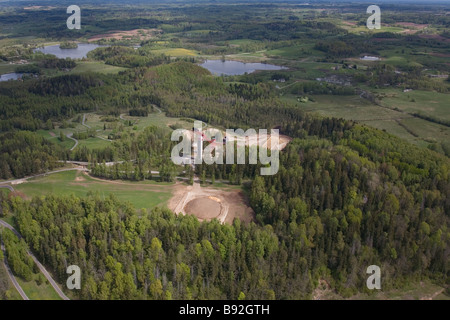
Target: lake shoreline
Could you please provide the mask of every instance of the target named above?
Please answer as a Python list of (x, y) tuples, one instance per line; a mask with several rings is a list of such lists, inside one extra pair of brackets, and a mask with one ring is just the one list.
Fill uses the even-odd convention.
[(234, 60), (226, 59), (227, 60), (219, 59), (206, 59), (201, 62), (197, 64), (206, 69), (214, 75), (223, 76), (231, 76), (249, 74), (260, 71), (275, 71), (288, 70), (289, 68), (268, 63), (256, 62), (243, 62)]

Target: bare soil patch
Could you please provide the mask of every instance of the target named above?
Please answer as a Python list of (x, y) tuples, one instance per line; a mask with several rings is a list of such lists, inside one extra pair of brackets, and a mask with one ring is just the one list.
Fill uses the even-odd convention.
[[(257, 133), (252, 135), (246, 136), (241, 136), (233, 137), (234, 140), (240, 142), (244, 142), (245, 146), (250, 146), (259, 145), (265, 148), (273, 150), (276, 148), (276, 144), (270, 133), (269, 129), (266, 136), (261, 136)], [(278, 145), (280, 151), (284, 149), (288, 143), (292, 141), (291, 137), (285, 135), (279, 134), (279, 138)], [(194, 132), (190, 130), (186, 130), (185, 132), (187, 136), (192, 140), (190, 141), (195, 141), (199, 132), (194, 133)], [(226, 132), (222, 132), (223, 137), (227, 137)], [(202, 140), (207, 141), (206, 136), (203, 136)], [(202, 134), (206, 134), (204, 133), (209, 130), (207, 129), (202, 132)]]
[(86, 180), (85, 178), (81, 176), (77, 176), (75, 179), (76, 182), (82, 182)]
[(218, 217), (221, 211), (221, 203), (213, 200), (208, 197), (203, 197), (201, 198), (197, 198), (192, 200), (185, 206), (184, 211), (188, 214), (195, 215), (198, 219), (205, 220), (210, 220)]
[(178, 214), (191, 214), (195, 216), (201, 221), (206, 220), (218, 219), (222, 223), (226, 223), (231, 224), (236, 217), (243, 222), (248, 223), (254, 220), (255, 213), (249, 205), (248, 200), (241, 190), (226, 191), (222, 189), (215, 189), (211, 187), (201, 187), (197, 180), (193, 186), (179, 182), (174, 188), (173, 196), (168, 203), (168, 208)]

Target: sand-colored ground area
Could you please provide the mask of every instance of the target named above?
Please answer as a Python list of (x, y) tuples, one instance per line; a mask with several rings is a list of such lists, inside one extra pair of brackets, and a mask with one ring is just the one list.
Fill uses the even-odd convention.
[[(250, 146), (259, 145), (265, 148), (273, 150), (276, 148), (276, 142), (273, 140), (269, 130), (267, 130), (267, 136), (256, 134), (250, 135), (248, 136), (234, 137), (234, 140), (240, 142), (244, 142), (245, 146)], [(278, 147), (280, 151), (283, 150), (292, 139), (291, 137), (285, 135), (279, 134)], [(194, 142), (200, 133), (197, 132), (195, 136), (193, 130), (185, 130), (186, 136)], [(227, 136), (225, 132), (222, 132), (222, 136), (225, 137)], [(204, 135), (209, 129), (205, 129), (207, 130), (202, 130)], [(206, 136), (202, 139), (207, 142)]]
[(396, 25), (406, 28), (408, 28), (404, 30), (400, 33), (409, 34), (414, 34), (424, 30), (430, 26), (427, 24), (418, 24), (410, 22), (400, 22), (395, 24)]
[(217, 201), (210, 199), (211, 198), (206, 196), (204, 197), (196, 198), (192, 200), (187, 203), (184, 209), (187, 214), (191, 214), (196, 216), (202, 220), (209, 220), (213, 218), (218, 218), (223, 208), (221, 200)]
[(217, 219), (222, 223), (226, 223), (231, 224), (236, 217), (246, 223), (251, 222), (254, 218), (254, 212), (249, 206), (248, 201), (241, 190), (231, 190), (215, 189), (211, 187), (201, 187), (198, 180), (191, 186), (184, 183), (179, 183), (174, 187), (173, 196), (168, 203), (168, 207), (177, 214), (191, 214), (195, 216), (201, 221), (209, 221), (213, 219)]

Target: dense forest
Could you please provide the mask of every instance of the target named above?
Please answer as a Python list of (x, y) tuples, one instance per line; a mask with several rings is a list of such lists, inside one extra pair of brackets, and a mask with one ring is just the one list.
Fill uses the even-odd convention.
[[(79, 298), (108, 299), (145, 298), (158, 299), (202, 298), (233, 299), (244, 296), (249, 299), (292, 299), (309, 298), (320, 279), (325, 277), (344, 298), (364, 290), (364, 268), (371, 264), (380, 265), (384, 271), (383, 285), (386, 289), (400, 287), (412, 281), (429, 278), (443, 284), (448, 282), (450, 245), (449, 217), (450, 203), (449, 159), (436, 153), (410, 145), (386, 133), (340, 119), (320, 118), (303, 113), (296, 106), (284, 103), (270, 95), (257, 95), (262, 85), (227, 85), (222, 79), (211, 77), (207, 71), (191, 63), (177, 62), (171, 64), (148, 68), (138, 68), (118, 75), (119, 84), (104, 84), (104, 88), (124, 85), (132, 81), (134, 98), (150, 101), (172, 116), (196, 118), (221, 127), (276, 127), (294, 139), (281, 154), (279, 174), (260, 178), (258, 166), (242, 165), (196, 166), (197, 174), (224, 179), (240, 184), (244, 178), (252, 180), (249, 197), (256, 214), (256, 223), (244, 225), (237, 220), (231, 225), (221, 225), (217, 221), (200, 223), (192, 216), (177, 216), (165, 209), (138, 210), (118, 201), (112, 196), (104, 200), (94, 193), (86, 198), (49, 196), (26, 201), (16, 197), (2, 202), (3, 216), (15, 212), (15, 220), (27, 242), (43, 262), (51, 267), (62, 280), (65, 276), (65, 266), (75, 263), (85, 270), (84, 285)], [(141, 180), (151, 178), (150, 168), (164, 166), (172, 145), (157, 143), (168, 140), (167, 132), (150, 126), (139, 136), (124, 135), (104, 151), (75, 150), (69, 157), (85, 157), (91, 162), (102, 163), (106, 151), (110, 158), (134, 160), (108, 167), (98, 163), (92, 169), (92, 174), (114, 179)], [(169, 181), (174, 175), (174, 168), (164, 168), (163, 175)], [(38, 139), (37, 144), (46, 144)]]
[[(223, 183), (241, 187), (256, 216), (249, 224), (236, 219), (230, 224), (198, 221), (193, 215), (178, 216), (166, 208), (140, 209), (111, 195), (90, 192), (86, 195), (32, 197), (0, 191), (0, 217), (13, 222), (24, 238), (19, 239), (7, 229), (0, 233), (13, 274), (29, 281), (38, 270), (26, 252), (31, 249), (61, 284), (66, 282), (68, 265), (78, 265), (82, 270), (82, 290), (72, 292), (79, 299), (310, 299), (323, 279), (341, 297), (347, 298), (360, 293), (374, 294), (366, 288), (366, 268), (373, 264), (381, 266), (383, 290), (399, 289), (426, 280), (450, 289), (450, 144), (426, 141), (430, 148), (420, 148), (390, 134), (353, 121), (307, 113), (303, 99), (313, 101), (320, 95), (330, 99), (365, 99), (375, 105), (401, 112), (400, 108), (383, 106), (383, 89), (395, 89), (399, 95), (406, 89), (444, 94), (450, 92), (449, 80), (445, 81), (450, 65), (445, 61), (449, 48), (448, 18), (437, 8), (383, 6), (383, 20), (392, 31), (399, 16), (404, 23), (429, 24), (430, 35), (411, 26), (401, 32), (360, 32), (351, 28), (366, 25), (366, 4), (340, 4), (323, 11), (313, 4), (276, 6), (268, 2), (263, 4), (203, 5), (134, 7), (112, 6), (107, 10), (93, 6), (83, 8), (83, 27), (76, 35), (82, 41), (120, 29), (143, 34), (96, 41), (100, 46), (81, 60), (61, 59), (33, 51), (43, 39), (62, 42), (62, 48), (74, 46), (73, 37), (57, 10), (40, 10), (42, 24), (35, 25), (35, 12), (18, 8), (2, 14), (0, 26), (12, 34), (0, 37), (0, 67), (27, 74), (19, 81), (0, 82), (0, 179), (20, 178), (54, 170), (71, 160), (88, 162), (89, 175), (105, 179), (174, 181), (180, 175), (192, 184), (196, 175), (204, 186)], [(261, 164), (175, 166), (170, 158), (174, 142), (170, 140), (171, 131), (181, 124), (139, 127), (134, 125), (156, 112), (188, 121), (198, 120), (220, 129), (275, 128), (293, 139), (280, 154), (280, 169), (275, 176), (259, 176)], [(202, 57), (238, 55), (242, 60), (263, 58), (276, 64), (286, 66), (286, 70), (217, 77), (198, 65)], [(83, 124), (84, 114), (93, 113), (102, 122), (105, 147), (88, 147), (84, 140), (97, 137), (99, 129)], [(449, 127), (449, 120), (415, 111), (407, 112), (411, 118)], [(0, 299), (12, 297), (5, 271), (0, 267)], [(82, 141), (73, 151), (62, 145), (68, 137)], [(377, 56), (380, 61), (366, 62), (359, 58), (364, 54)], [(42, 131), (54, 131), (52, 137), (58, 144), (45, 139)], [(104, 74), (84, 71), (90, 66), (98, 67)], [(140, 117), (135, 123), (122, 116)], [(327, 82), (331, 76), (344, 81)], [(17, 46), (14, 37), (24, 42)]]
[(19, 178), (33, 174), (46, 172), (63, 165), (57, 161), (64, 158), (65, 152), (62, 148), (50, 142), (44, 138), (27, 131), (0, 133), (0, 178), (7, 179), (14, 177)]

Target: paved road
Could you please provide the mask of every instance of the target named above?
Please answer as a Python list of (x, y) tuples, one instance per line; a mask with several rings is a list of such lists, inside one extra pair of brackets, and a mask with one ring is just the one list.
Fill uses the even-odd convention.
[(9, 185), (0, 185), (0, 188), (6, 188), (10, 190), (12, 192), (14, 192), (15, 191), (13, 187)]
[[(30, 251), (26, 252), (29, 254), (40, 270), (44, 275), (55, 290), (58, 294), (63, 300), (70, 300), (62, 291), (57, 284), (50, 275), (45, 268)], [(4, 221), (0, 220), (0, 225), (5, 227), (9, 229), (15, 233), (19, 238), (22, 238), (21, 234), (10, 225)]]
[[(90, 129), (91, 129), (91, 126), (90, 126), (85, 123), (86, 119), (86, 114), (83, 114), (82, 125)], [(111, 142), (114, 141), (106, 138), (104, 138), (100, 136), (96, 136), (97, 138), (107, 141)], [(96, 132), (98, 132), (102, 131), (101, 129), (97, 129)], [(77, 144), (71, 149), (72, 151), (76, 146)]]
[(5, 248), (3, 242), (1, 244), (1, 250), (3, 251), (4, 255), (4, 264), (7, 271), (9, 277), (14, 286), (23, 299), (24, 300), (30, 300), (17, 281), (14, 275), (11, 270), (7, 261)]
[(162, 113), (161, 109), (160, 109), (154, 105), (153, 104), (153, 108), (154, 108), (159, 111), (158, 112), (160, 115)]
[(74, 150), (77, 146), (78, 144), (78, 140), (72, 137), (73, 135), (73, 133), (69, 133), (71, 134), (67, 134), (66, 137), (71, 140), (75, 141), (75, 145), (70, 149), (70, 151)]
[(82, 125), (88, 128), (91, 128), (89, 125), (85, 124), (86, 116), (86, 114), (83, 114)]
[[(8, 188), (10, 187), (6, 185), (9, 184), (19, 182), (25, 180), (26, 180), (37, 177), (44, 176), (55, 173), (63, 172), (68, 171), (78, 170), (79, 171), (88, 171), (87, 169), (81, 168), (69, 168), (67, 169), (62, 169), (48, 172), (31, 176), (22, 178), (20, 179), (9, 180), (1, 182), (0, 183), (0, 187)], [(4, 185), (6, 186), (1, 186)]]
[(50, 275), (45, 268), (30, 251), (28, 253), (32, 258), (33, 260), (52, 286), (58, 294), (63, 300), (70, 300), (63, 292), (59, 287), (57, 284)]

